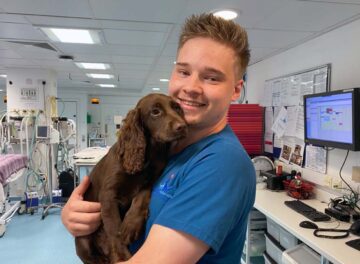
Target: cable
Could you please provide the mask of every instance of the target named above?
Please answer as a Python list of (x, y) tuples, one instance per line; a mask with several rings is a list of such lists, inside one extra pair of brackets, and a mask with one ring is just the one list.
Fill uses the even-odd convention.
[[(359, 209), (360, 209), (357, 203), (359, 200), (359, 194), (354, 191), (351, 187), (344, 179), (341, 174), (343, 168), (345, 164), (348, 157), (350, 151), (348, 150), (347, 149), (347, 153), (344, 160), (342, 165), (339, 171), (339, 175), (341, 180), (345, 183), (350, 190), (351, 192), (350, 196), (353, 201), (350, 205), (350, 206), (355, 207)], [(345, 195), (344, 197), (346, 197)], [(352, 196), (354, 197), (351, 197)]]

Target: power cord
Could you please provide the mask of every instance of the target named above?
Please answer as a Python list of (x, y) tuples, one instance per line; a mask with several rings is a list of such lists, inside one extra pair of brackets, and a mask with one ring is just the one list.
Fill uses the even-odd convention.
[(345, 195), (343, 196), (345, 200), (349, 205), (351, 208), (355, 208), (355, 207), (360, 210), (359, 206), (356, 204), (358, 203), (360, 199), (359, 198), (359, 193), (355, 192), (351, 187), (344, 179), (341, 174), (343, 168), (346, 162), (350, 151), (348, 149), (345, 158), (339, 171), (339, 175), (341, 180), (346, 184), (349, 189), (351, 193), (350, 192), (350, 197), (349, 197)]

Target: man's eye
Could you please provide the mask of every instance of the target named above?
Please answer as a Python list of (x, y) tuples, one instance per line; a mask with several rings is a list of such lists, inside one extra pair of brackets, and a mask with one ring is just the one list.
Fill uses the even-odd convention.
[(213, 82), (216, 82), (220, 80), (216, 77), (212, 76), (206, 76), (205, 79), (206, 80)]
[(189, 72), (184, 70), (178, 70), (179, 75), (186, 76), (190, 75), (189, 74)]
[(151, 115), (155, 117), (159, 116), (161, 113), (160, 109), (156, 108), (151, 110)]

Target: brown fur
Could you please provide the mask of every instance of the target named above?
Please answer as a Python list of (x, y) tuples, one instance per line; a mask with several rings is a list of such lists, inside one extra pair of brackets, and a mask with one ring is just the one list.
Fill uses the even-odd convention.
[(143, 230), (144, 224), (147, 218), (152, 186), (161, 174), (166, 164), (170, 143), (186, 136), (187, 129), (182, 110), (179, 105), (168, 96), (159, 94), (151, 94), (141, 99), (135, 108), (129, 112), (125, 119), (117, 142), (111, 148), (106, 156), (98, 163), (90, 174), (91, 184), (84, 196), (84, 200), (101, 202), (101, 216), (102, 222), (98, 230), (92, 234), (75, 238), (76, 250), (78, 255), (85, 264), (113, 263), (131, 258), (127, 246), (138, 238)]

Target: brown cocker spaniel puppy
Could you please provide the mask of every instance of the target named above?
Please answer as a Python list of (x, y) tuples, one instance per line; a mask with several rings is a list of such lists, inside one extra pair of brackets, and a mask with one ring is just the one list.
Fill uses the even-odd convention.
[(128, 249), (128, 245), (138, 238), (143, 230), (144, 224), (147, 218), (152, 186), (161, 174), (166, 164), (170, 145), (172, 142), (185, 137), (187, 132), (187, 126), (182, 109), (175, 101), (168, 96), (160, 94), (150, 94), (139, 101), (135, 108), (128, 113), (121, 128), (117, 143), (113, 145), (106, 156), (95, 166), (90, 175), (91, 184), (84, 196), (84, 200), (101, 202), (101, 216), (102, 222), (98, 230), (92, 234), (76, 238), (76, 252), (83, 262), (88, 264), (113, 263), (131, 258)]

